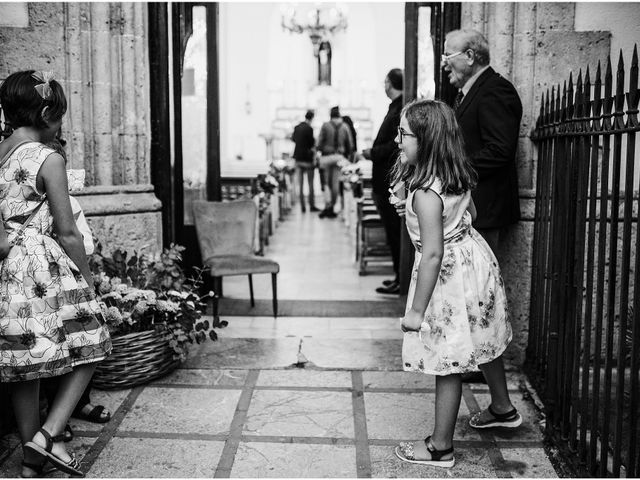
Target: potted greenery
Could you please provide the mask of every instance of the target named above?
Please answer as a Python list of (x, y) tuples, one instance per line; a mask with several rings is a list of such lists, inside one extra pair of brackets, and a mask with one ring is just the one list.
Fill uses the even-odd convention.
[(113, 349), (111, 355), (97, 366), (92, 383), (98, 388), (126, 388), (141, 384), (164, 375), (176, 368), (187, 357), (189, 344), (202, 342), (209, 338), (214, 341), (218, 338), (212, 327), (225, 326), (226, 322), (212, 324), (202, 317), (208, 299), (214, 296), (212, 291), (201, 297), (198, 290), (202, 283), (202, 271), (198, 269), (196, 278), (187, 278), (180, 264), (184, 247), (173, 244), (162, 252), (154, 255), (135, 252), (130, 256), (123, 249), (117, 249), (109, 256), (104, 256), (101, 244), (96, 241), (96, 252), (89, 257), (89, 264), (92, 271), (96, 293), (112, 337)]

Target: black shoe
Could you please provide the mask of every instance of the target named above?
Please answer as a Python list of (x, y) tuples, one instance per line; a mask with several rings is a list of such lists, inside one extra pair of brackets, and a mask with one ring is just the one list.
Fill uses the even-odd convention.
[(325, 209), (321, 211), (320, 212), (318, 216), (320, 217), (318, 218), (325, 218), (327, 215), (328, 211)]
[(303, 205), (301, 208), (301, 211), (302, 213), (306, 213), (306, 209)]
[(325, 215), (328, 218), (336, 218), (337, 216), (337, 214), (331, 209), (332, 210), (328, 210)]
[(400, 282), (396, 279), (392, 279), (394, 280), (385, 280), (382, 282), (383, 286), (387, 287), (393, 284), (394, 283), (398, 283)]
[(309, 212), (319, 212), (320, 210), (320, 209), (314, 206), (311, 206), (309, 210), (311, 211)]
[(382, 294), (399, 294), (400, 292), (400, 287), (399, 283), (395, 282), (390, 285), (386, 287), (380, 287), (376, 288), (376, 292)]

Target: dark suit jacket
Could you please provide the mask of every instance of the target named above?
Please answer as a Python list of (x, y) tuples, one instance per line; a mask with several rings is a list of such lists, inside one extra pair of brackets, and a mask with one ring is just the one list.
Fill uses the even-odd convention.
[(384, 118), (371, 149), (372, 171), (372, 187), (373, 191), (381, 195), (388, 195), (389, 182), (388, 175), (395, 162), (398, 152), (398, 147), (394, 140), (397, 134), (397, 128), (400, 123), (400, 115), (403, 105), (403, 99), (402, 95), (391, 102), (387, 113)]
[(296, 126), (292, 135), (292, 140), (294, 141), (295, 145), (293, 156), (297, 161), (306, 162), (313, 162), (314, 158), (314, 154), (312, 150), (315, 144), (313, 129), (307, 122), (302, 122)]
[(522, 105), (517, 92), (511, 83), (489, 67), (476, 80), (456, 111), (456, 115), (465, 139), (467, 151), (478, 174), (478, 184), (472, 195), (478, 214), (474, 224), (475, 228), (499, 228), (518, 221), (520, 216), (517, 173), (515, 160), (522, 114)]

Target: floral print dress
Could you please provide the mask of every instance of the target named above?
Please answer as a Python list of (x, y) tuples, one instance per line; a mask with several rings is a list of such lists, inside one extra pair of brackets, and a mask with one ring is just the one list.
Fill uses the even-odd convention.
[(47, 208), (40, 209), (22, 235), (18, 235), (18, 230), (44, 197), (36, 189), (36, 178), (41, 165), (53, 150), (37, 142), (27, 142), (14, 149), (0, 168), (0, 213), (12, 247), (7, 258), (0, 262), (0, 382), (13, 382), (62, 375), (79, 365), (102, 361), (111, 351), (111, 340), (96, 299), (77, 267), (52, 236), (52, 220)]
[[(440, 375), (477, 371), (479, 365), (492, 361), (504, 351), (512, 338), (512, 331), (508, 317), (507, 302), (503, 283), (496, 258), (487, 243), (471, 225), (471, 216), (467, 209), (470, 202), (470, 192), (460, 195), (442, 194), (440, 182), (437, 178), (429, 188), (441, 197), (443, 205), (444, 253), (439, 275), (422, 324), (420, 332), (407, 332), (404, 336), (402, 357), (405, 370)], [(407, 301), (407, 311), (412, 307), (422, 249), (417, 215), (413, 207), (414, 190), (408, 194), (406, 206), (406, 223), (408, 232), (416, 251)]]

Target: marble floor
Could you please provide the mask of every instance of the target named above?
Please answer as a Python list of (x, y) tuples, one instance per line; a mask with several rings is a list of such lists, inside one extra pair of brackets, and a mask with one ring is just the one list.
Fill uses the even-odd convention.
[[(451, 470), (405, 464), (396, 459), (392, 449), (401, 440), (423, 438), (434, 426), (435, 377), (402, 372), (400, 355), (402, 338), (397, 317), (319, 317), (223, 316), (230, 324), (219, 331), (219, 340), (192, 348), (188, 361), (170, 375), (148, 385), (117, 391), (94, 391), (94, 402), (104, 404), (115, 414), (106, 426), (73, 419), (71, 423), (76, 435), (70, 447), (83, 457), (83, 469), (89, 478), (231, 478), (356, 478), (505, 477), (548, 478), (557, 476), (543, 448), (540, 411), (533, 402), (526, 378), (519, 371), (509, 371), (508, 384), (512, 400), (526, 421), (517, 430), (476, 431), (468, 426), (469, 415), (489, 405), (488, 389), (482, 384), (465, 384), (455, 435), (456, 464)], [(383, 278), (389, 278), (389, 269), (359, 277), (354, 259), (353, 232), (339, 219), (327, 220), (293, 211), (277, 228), (265, 253), (281, 262), (280, 299), (391, 301), (373, 291)], [(21, 452), (15, 437), (6, 440), (11, 444), (0, 461), (0, 477), (18, 476)], [(246, 278), (225, 280), (224, 296), (248, 298)], [(270, 298), (270, 282), (254, 278), (257, 298)]]

